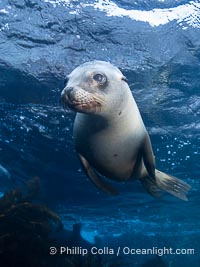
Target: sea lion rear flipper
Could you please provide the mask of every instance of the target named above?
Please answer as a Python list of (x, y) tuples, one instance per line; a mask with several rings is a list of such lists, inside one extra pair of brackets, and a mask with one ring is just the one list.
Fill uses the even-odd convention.
[(144, 165), (149, 175), (149, 177), (145, 177), (141, 179), (142, 183), (146, 189), (151, 195), (156, 196), (161, 196), (161, 191), (164, 191), (182, 200), (188, 201), (187, 200), (187, 194), (191, 187), (186, 183), (177, 178), (155, 169), (155, 162), (153, 152), (148, 134), (145, 139), (145, 140), (142, 151)]
[(141, 180), (141, 182), (144, 187), (148, 193), (155, 197), (162, 197), (162, 190), (158, 188), (158, 187), (155, 180), (154, 180), (148, 176), (147, 177), (143, 177)]
[(159, 188), (168, 193), (182, 200), (186, 201), (188, 200), (187, 196), (189, 189), (190, 191), (191, 186), (177, 178), (167, 174), (158, 170), (156, 170), (156, 183)]
[(91, 166), (87, 160), (80, 154), (78, 154), (84, 170), (85, 171), (87, 175), (96, 186), (103, 191), (111, 195), (118, 195), (118, 192), (109, 184), (103, 181), (102, 179), (95, 171)]

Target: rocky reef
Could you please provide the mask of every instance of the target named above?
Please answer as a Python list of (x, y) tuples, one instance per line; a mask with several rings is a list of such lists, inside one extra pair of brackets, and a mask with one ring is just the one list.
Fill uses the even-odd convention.
[[(73, 249), (85, 250), (91, 247), (92, 245), (81, 237), (81, 224), (74, 224), (72, 231), (67, 231), (63, 229), (63, 225), (58, 215), (45, 206), (34, 202), (39, 188), (39, 180), (37, 177), (27, 182), (26, 186), (8, 191), (0, 200), (0, 258), (1, 266), (4, 267), (22, 266), (31, 267), (55, 266), (64, 267), (68, 266), (71, 267), (90, 267), (94, 266), (99, 267), (104, 267), (100, 256), (92, 255), (90, 252), (85, 255), (77, 251), (73, 253)], [(61, 253), (61, 247), (72, 250), (72, 253)], [(53, 253), (52, 250), (57, 247), (58, 253)]]
[[(143, 86), (145, 82), (152, 83), (168, 84), (173, 87), (183, 87), (190, 91), (194, 91), (198, 87), (200, 68), (199, 61), (200, 57), (199, 18), (200, 7), (198, 1), (176, 1), (176, 5), (173, 1), (144, 1), (99, 1), (31, 0), (6, 0), (0, 2), (0, 82), (1, 98), (7, 101), (17, 103), (55, 103), (58, 98), (58, 92), (62, 86), (62, 82), (66, 74), (79, 64), (91, 60), (97, 59), (110, 61), (126, 71), (131, 71), (134, 75), (134, 87)], [(192, 70), (197, 76), (195, 80), (187, 76)], [(180, 71), (180, 75), (177, 80), (173, 75), (174, 71)], [(182, 71), (184, 65), (184, 73)]]

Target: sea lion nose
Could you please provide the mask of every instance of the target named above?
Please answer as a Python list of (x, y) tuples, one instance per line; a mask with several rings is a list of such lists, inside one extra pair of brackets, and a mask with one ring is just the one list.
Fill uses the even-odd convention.
[(67, 87), (62, 91), (61, 96), (61, 102), (64, 104), (68, 103), (72, 103), (73, 102), (75, 98), (75, 94), (74, 89), (73, 87)]
[(70, 102), (73, 102), (75, 99), (75, 91), (73, 87), (70, 87), (66, 88), (66, 94)]

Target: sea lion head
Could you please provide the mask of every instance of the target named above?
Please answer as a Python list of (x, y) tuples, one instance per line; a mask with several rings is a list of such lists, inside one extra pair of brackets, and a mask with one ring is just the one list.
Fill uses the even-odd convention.
[(78, 67), (71, 72), (67, 77), (66, 85), (61, 94), (61, 99), (64, 107), (68, 107), (78, 112), (85, 113), (90, 113), (101, 114), (110, 112), (114, 112), (115, 110), (120, 108), (124, 102), (126, 92), (130, 90), (126, 82), (126, 79), (118, 68), (107, 62), (101, 61), (92, 61), (83, 64)]

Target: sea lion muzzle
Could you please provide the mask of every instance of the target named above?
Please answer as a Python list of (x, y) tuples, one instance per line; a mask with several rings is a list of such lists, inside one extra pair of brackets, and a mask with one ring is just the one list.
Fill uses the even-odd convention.
[(100, 110), (101, 106), (100, 102), (98, 100), (94, 95), (83, 89), (79, 87), (65, 87), (62, 92), (61, 95), (61, 101), (64, 108), (68, 107), (71, 109), (76, 111), (85, 113), (92, 112), (99, 110)]
[(75, 100), (75, 96), (74, 89), (73, 87), (68, 87), (68, 88), (66, 87), (62, 92), (61, 97), (61, 101), (63, 106), (66, 107), (66, 105), (73, 104), (74, 100)]

